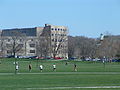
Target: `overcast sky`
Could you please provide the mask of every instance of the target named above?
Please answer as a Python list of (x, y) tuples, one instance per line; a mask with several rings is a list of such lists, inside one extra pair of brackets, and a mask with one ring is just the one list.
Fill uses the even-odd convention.
[(30, 27), (34, 27), (41, 26), (43, 27), (45, 23), (56, 25), (63, 25), (68, 27), (69, 29), (69, 35), (76, 36), (96, 37), (100, 37), (98, 36), (102, 33), (108, 32), (115, 35), (119, 35), (120, 33), (120, 0), (0, 0), (0, 29), (17, 28)]

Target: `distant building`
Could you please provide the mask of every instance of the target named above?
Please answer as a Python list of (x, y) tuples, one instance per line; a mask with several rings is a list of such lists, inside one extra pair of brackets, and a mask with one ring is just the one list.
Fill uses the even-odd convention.
[(1, 40), (0, 42), (1, 46), (0, 50), (4, 56), (9, 55), (13, 55), (14, 51), (16, 56), (31, 56), (48, 57), (53, 57), (68, 58), (68, 36), (67, 38), (68, 31), (67, 27), (61, 26), (57, 26), (46, 24), (45, 23), (45, 27), (26, 28), (7, 29), (2, 30), (1, 35)]

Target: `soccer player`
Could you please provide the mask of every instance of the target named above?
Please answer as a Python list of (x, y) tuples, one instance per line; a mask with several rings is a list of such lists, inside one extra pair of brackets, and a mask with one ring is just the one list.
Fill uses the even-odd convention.
[(41, 73), (43, 69), (43, 65), (40, 65), (41, 66), (39, 66)]
[(53, 67), (53, 71), (56, 71), (56, 65), (54, 63)]
[(18, 72), (19, 67), (17, 63), (16, 66), (16, 71)]
[(30, 63), (28, 67), (29, 67), (29, 72), (31, 72), (32, 66)]
[(74, 71), (77, 71), (77, 66), (78, 65), (74, 64)]

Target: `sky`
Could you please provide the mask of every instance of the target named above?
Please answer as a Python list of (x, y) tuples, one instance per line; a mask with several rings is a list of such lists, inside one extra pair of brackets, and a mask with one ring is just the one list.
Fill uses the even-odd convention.
[(61, 26), (67, 26), (69, 30), (69, 35), (76, 36), (83, 36), (93, 38), (99, 37), (101, 33), (106, 34), (106, 32), (107, 32), (113, 35), (120, 35), (120, 0), (0, 0), (0, 29), (22, 28), (32, 27), (36, 27), (38, 26), (43, 27), (45, 23)]

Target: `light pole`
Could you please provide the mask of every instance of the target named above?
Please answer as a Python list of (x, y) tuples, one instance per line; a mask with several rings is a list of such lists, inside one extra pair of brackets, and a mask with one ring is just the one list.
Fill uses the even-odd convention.
[[(98, 42), (96, 46), (97, 46), (98, 49), (102, 44), (104, 40), (105, 36), (102, 34), (100, 34), (100, 37)], [(105, 61), (106, 57), (104, 56), (102, 58), (102, 62), (105, 69)]]
[[(100, 34), (100, 45), (103, 43), (105, 36), (102, 34)], [(105, 68), (106, 56), (103, 56), (102, 61), (104, 68)]]
[(102, 34), (100, 34), (100, 36), (97, 42), (96, 43), (96, 52), (102, 44), (102, 43), (104, 39), (104, 35)]

